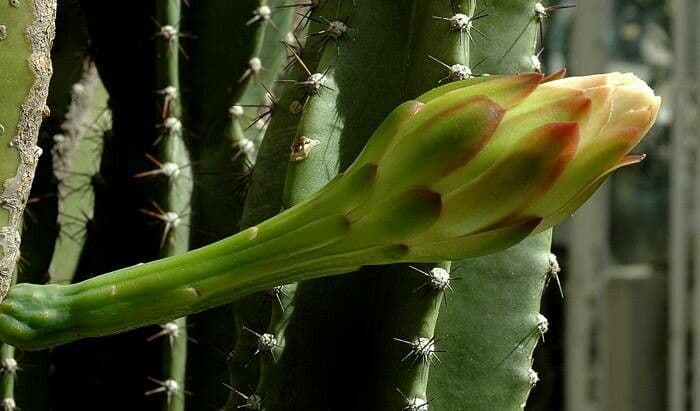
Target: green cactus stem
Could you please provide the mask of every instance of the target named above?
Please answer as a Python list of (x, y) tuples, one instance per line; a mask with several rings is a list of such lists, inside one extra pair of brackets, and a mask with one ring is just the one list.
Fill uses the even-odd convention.
[[(158, 157), (152, 157), (154, 170), (144, 172), (138, 177), (149, 178), (156, 186), (159, 197), (153, 201), (154, 210), (143, 210), (162, 224), (162, 230), (160, 257), (176, 256), (189, 250), (190, 242), (190, 207), (193, 184), (190, 156), (183, 137), (184, 129), (182, 122), (181, 110), (179, 70), (181, 5), (179, 0), (161, 0), (156, 3), (156, 20), (160, 26), (157, 43), (156, 80), (156, 89), (163, 98), (156, 116), (161, 134), (157, 141)], [(163, 409), (167, 411), (183, 411), (185, 407), (185, 383), (188, 341), (186, 317), (180, 317), (162, 325), (163, 331), (155, 335), (163, 335), (164, 357), (164, 380), (155, 380), (159, 386), (146, 394), (164, 392)]]
[[(454, 266), (462, 280), (455, 283), (449, 306), (442, 313), (437, 327), (439, 332), (450, 335), (444, 342), (444, 362), (432, 372), (428, 393), (436, 408), (463, 410), (518, 409), (525, 403), (531, 389), (537, 381), (537, 374), (532, 368), (532, 353), (539, 338), (539, 303), (546, 279), (551, 231), (529, 239), (509, 250), (491, 256), (454, 262)], [(484, 35), (474, 36), (474, 52), (471, 57), (472, 64), (481, 63), (478, 68), (479, 73), (499, 74), (541, 70), (536, 50), (539, 21), (533, 0), (507, 0), (488, 5), (488, 16), (475, 22), (475, 26)], [(455, 374), (468, 383), (456, 385)]]
[[(241, 222), (241, 228), (251, 227), (277, 214), (283, 207), (282, 199), (290, 152), (307, 93), (306, 89), (295, 84), (307, 80), (309, 76), (307, 70), (315, 71), (321, 56), (321, 48), (308, 49), (304, 52), (303, 67), (299, 62), (301, 51), (296, 41), (286, 46), (291, 64), (288, 76), (278, 83), (282, 86), (282, 92), (259, 151), (252, 173)], [(245, 405), (248, 400), (239, 392), (249, 387), (256, 387), (256, 393), (271, 383), (269, 376), (277, 356), (283, 351), (285, 342), (284, 330), (293, 311), (293, 300), (296, 286), (292, 284), (275, 287), (235, 302), (234, 306), (238, 338), (229, 360), (230, 384), (233, 389), (229, 396), (228, 407)], [(257, 350), (258, 337), (243, 327), (276, 336), (277, 343), (271, 355), (259, 355), (259, 360), (254, 357)], [(313, 23), (303, 26), (305, 31), (294, 33), (295, 38), (303, 38), (305, 32), (320, 29), (320, 25)], [(317, 13), (327, 8), (315, 7)], [(296, 8), (287, 8), (293, 11), (300, 10)]]
[(494, 255), (461, 261), (454, 263), (456, 272), (462, 279), (454, 284), (448, 307), (441, 313), (437, 328), (439, 332), (450, 334), (443, 344), (447, 351), (443, 356), (443, 362), (432, 370), (429, 390), (435, 409), (473, 410), (518, 409), (524, 404), (531, 389), (538, 381), (537, 373), (532, 369), (532, 353), (537, 343), (547, 330), (547, 320), (539, 314), (541, 294), (549, 278), (551, 233), (547, 231), (527, 239), (509, 250)]
[(0, 155), (4, 160), (0, 166), (0, 180), (3, 185), (0, 194), (0, 285), (0, 297), (4, 296), (9, 288), (20, 251), (20, 234), (21, 216), (27, 201), (37, 162), (41, 152), (36, 145), (38, 133), (45, 107), (52, 67), (50, 57), (50, 49), (54, 34), (55, 26), (56, 2), (49, 0), (31, 0), (24, 2), (5, 2), (0, 6), (2, 33), (0, 40), (0, 93), (3, 103), (0, 109)]
[(87, 225), (92, 216), (94, 201), (93, 179), (99, 172), (99, 160), (102, 148), (102, 136), (111, 126), (111, 116), (107, 106), (107, 94), (94, 66), (88, 63), (81, 80), (72, 85), (72, 100), (66, 113), (61, 132), (54, 135), (51, 153), (53, 162), (53, 174), (57, 183), (58, 205), (58, 224), (60, 229), (49, 267), (49, 281), (58, 284), (67, 284), (71, 283), (77, 270), (87, 235)]

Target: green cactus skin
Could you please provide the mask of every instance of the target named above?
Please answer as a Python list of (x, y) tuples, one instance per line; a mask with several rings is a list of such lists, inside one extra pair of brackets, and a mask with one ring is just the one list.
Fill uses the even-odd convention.
[[(462, 280), (454, 283), (455, 291), (449, 297), (450, 305), (442, 311), (437, 328), (439, 333), (449, 336), (442, 345), (447, 352), (442, 356), (443, 362), (431, 372), (428, 396), (438, 409), (469, 410), (521, 409), (537, 379), (532, 367), (532, 354), (539, 337), (539, 303), (546, 283), (551, 234), (551, 230), (530, 239), (511, 249), (495, 255), (455, 262), (453, 266)], [(536, 0), (505, 0), (490, 3), (487, 16), (474, 23), (485, 36), (475, 36), (471, 64), (481, 63), (475, 72), (479, 73), (502, 74), (533, 71), (533, 57), (536, 53), (538, 23), (534, 9)]]
[(532, 354), (542, 332), (546, 331), (546, 319), (538, 314), (541, 294), (548, 279), (551, 233), (547, 231), (527, 239), (520, 244), (506, 251), (489, 256), (455, 262), (452, 270), (463, 279), (454, 283), (454, 292), (449, 297), (449, 306), (441, 312), (437, 327), (438, 332), (449, 336), (443, 344), (447, 352), (442, 355), (442, 364), (432, 369), (428, 391), (435, 409), (456, 410), (516, 410), (523, 406), (532, 387), (537, 381), (537, 373), (532, 370)]
[(0, 296), (4, 296), (9, 288), (20, 250), (20, 231), (21, 217), (26, 203), (40, 153), (36, 143), (47, 96), (52, 69), (50, 57), (50, 49), (54, 34), (56, 7), (55, 1), (45, 0), (31, 0), (24, 2), (5, 2), (0, 7), (2, 14), (2, 39), (0, 43), (0, 93), (3, 97), (3, 103), (0, 109), (0, 156), (5, 159), (0, 166), (0, 179), (3, 183), (3, 190), (0, 194), (0, 245), (2, 252), (0, 259)]

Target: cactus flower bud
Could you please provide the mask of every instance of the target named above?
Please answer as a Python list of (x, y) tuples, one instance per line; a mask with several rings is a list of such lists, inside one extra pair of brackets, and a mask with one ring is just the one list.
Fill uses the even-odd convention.
[(661, 101), (646, 84), (631, 74), (611, 74), (561, 79), (559, 74), (546, 79), (539, 73), (471, 79), (442, 86), (396, 108), (378, 128), (357, 160), (342, 174), (309, 199), (264, 222), (217, 243), (178, 256), (128, 268), (67, 286), (22, 284), (14, 287), (0, 306), (0, 340), (25, 348), (40, 348), (88, 336), (104, 335), (143, 325), (164, 322), (231, 301), (238, 297), (282, 284), (352, 271), (364, 265), (461, 259), (499, 251), (566, 218), (587, 199), (614, 169), (641, 161), (642, 157), (627, 155), (653, 125)]
[(348, 214), (359, 232), (366, 225), (364, 242), (376, 238), (392, 238), (408, 247), (407, 260), (456, 259), (498, 251), (516, 243), (529, 234), (546, 229), (567, 217), (585, 201), (616, 168), (641, 161), (643, 156), (627, 156), (652, 126), (660, 107), (660, 98), (641, 80), (632, 74), (615, 73), (562, 79), (546, 82), (541, 74), (528, 74), (483, 78), (453, 83), (434, 90), (418, 98), (409, 118), (384, 135), (386, 125), (379, 129), (357, 161), (346, 173), (350, 175), (369, 165), (376, 166), (376, 182), (364, 205)]

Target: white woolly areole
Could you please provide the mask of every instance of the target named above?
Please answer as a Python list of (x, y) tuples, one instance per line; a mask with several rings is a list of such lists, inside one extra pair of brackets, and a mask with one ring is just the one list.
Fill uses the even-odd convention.
[(3, 359), (1, 364), (3, 370), (9, 373), (14, 373), (16, 372), (18, 368), (18, 364), (15, 358), (7, 358)]
[(448, 287), (449, 287), (450, 283), (450, 275), (448, 271), (440, 267), (436, 267), (430, 270), (430, 284), (433, 289), (439, 290), (443, 290)]
[(540, 333), (540, 334), (544, 334), (548, 331), (549, 325), (548, 319), (543, 315), (539, 313), (538, 312), (537, 319), (537, 327)]
[(163, 89), (163, 93), (166, 97), (171, 98), (173, 99), (177, 97), (177, 88), (173, 86), (168, 86)]
[(176, 28), (174, 26), (170, 25), (166, 25), (162, 26), (160, 31), (162, 36), (166, 38), (167, 39), (171, 39), (177, 36), (178, 32)]
[(269, 333), (263, 333), (258, 339), (257, 345), (259, 350), (269, 352), (277, 345), (277, 341), (274, 335)]
[(461, 13), (457, 13), (449, 19), (451, 26), (452, 30), (461, 31), (466, 31), (472, 29), (472, 19), (466, 15)]
[(16, 401), (12, 398), (4, 398), (2, 402), (2, 406), (5, 411), (13, 411), (17, 410)]
[(182, 123), (181, 122), (178, 118), (174, 117), (167, 117), (164, 122), (164, 126), (169, 132), (173, 133), (181, 131), (182, 127)]
[(460, 64), (455, 64), (450, 67), (450, 80), (456, 81), (468, 79), (472, 77), (472, 71), (468, 66)]
[(411, 342), (416, 355), (424, 358), (428, 358), (435, 353), (435, 349), (436, 351), (434, 340), (428, 338), (420, 337)]
[(551, 276), (556, 276), (561, 270), (561, 268), (558, 262), (558, 260), (555, 254), (551, 253), (550, 253), (548, 258), (549, 260), (549, 267), (548, 274)]
[(279, 285), (281, 286), (276, 286), (271, 288), (265, 291), (270, 295), (273, 296), (280, 296), (278, 295), (284, 294), (284, 290), (285, 286), (283, 285)]
[(545, 7), (542, 3), (538, 2), (534, 5), (534, 10), (538, 17), (546, 17), (547, 13), (547, 11)]
[(249, 396), (246, 400), (245, 408), (249, 409), (250, 410), (261, 411), (263, 408), (262, 402), (262, 398), (258, 395), (254, 394)]
[(407, 399), (407, 406), (403, 409), (410, 411), (428, 411), (429, 408), (428, 403), (426, 400), (415, 395), (414, 397)]
[(344, 34), (347, 32), (347, 26), (344, 22), (340, 21), (332, 21), (326, 30), (326, 34), (330, 37), (337, 40)]
[(271, 16), (272, 12), (272, 11), (270, 7), (266, 5), (262, 5), (256, 9), (255, 14), (261, 18), (259, 19), (265, 20), (269, 20)]
[(176, 392), (178, 391), (180, 387), (178, 382), (172, 379), (168, 379), (164, 381), (163, 382), (163, 386), (166, 390), (167, 392), (172, 393)]
[(250, 139), (244, 137), (239, 141), (238, 146), (240, 150), (244, 153), (249, 154), (251, 154), (255, 152), (255, 143)]
[(162, 326), (168, 335), (177, 336), (179, 332), (180, 327), (175, 323), (173, 322), (168, 322)]
[(542, 65), (538, 55), (532, 55), (530, 59), (531, 63), (532, 66), (535, 71), (540, 72), (542, 68)]
[(164, 213), (162, 217), (163, 221), (164, 221), (169, 224), (173, 227), (177, 227), (180, 223), (181, 221), (180, 217), (177, 213), (170, 211), (165, 213)]
[(240, 105), (234, 105), (229, 108), (228, 112), (231, 117), (235, 119), (237, 119), (243, 116), (244, 114), (244, 108)]
[(318, 93), (323, 86), (324, 82), (324, 75), (321, 73), (315, 73), (308, 77), (305, 83), (310, 93)]
[(249, 60), (249, 64), (250, 70), (256, 73), (260, 72), (262, 68), (262, 63), (259, 57), (254, 57)]
[(161, 171), (162, 169), (163, 174), (170, 178), (175, 178), (179, 176), (180, 174), (180, 169), (178, 165), (172, 162), (167, 162), (162, 164)]
[(531, 386), (534, 386), (538, 381), (539, 383), (540, 379), (538, 374), (534, 369), (530, 369), (529, 368), (527, 377), (529, 382)]

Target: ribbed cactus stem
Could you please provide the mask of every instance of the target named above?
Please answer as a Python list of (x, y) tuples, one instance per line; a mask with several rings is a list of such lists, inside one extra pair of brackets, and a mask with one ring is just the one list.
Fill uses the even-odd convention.
[[(13, 281), (20, 255), (22, 215), (27, 202), (41, 150), (36, 144), (42, 118), (50, 113), (45, 105), (52, 69), (50, 54), (55, 28), (56, 2), (51, 0), (29, 0), (25, 2), (3, 2), (0, 6), (0, 101), (0, 159), (0, 214), (0, 300), (4, 297)], [(14, 357), (14, 347), (4, 343), (0, 346), (0, 360), (4, 369), (0, 378), (0, 398), (5, 409), (15, 410), (14, 391), (17, 363)]]
[[(161, 26), (160, 35), (157, 44), (156, 80), (158, 93), (162, 99), (157, 115), (160, 125), (161, 134), (158, 145), (158, 159), (154, 162), (158, 172), (146, 177), (153, 179), (155, 184), (161, 185), (155, 189), (162, 194), (154, 201), (155, 210), (145, 211), (158, 219), (162, 227), (161, 256), (168, 257), (186, 252), (189, 248), (190, 207), (192, 190), (191, 160), (183, 137), (184, 133), (181, 117), (181, 90), (179, 78), (180, 34), (178, 26), (181, 20), (181, 4), (179, 0), (159, 0), (156, 4), (156, 19)], [(168, 411), (182, 411), (185, 407), (185, 383), (187, 356), (187, 322), (185, 316), (168, 322), (162, 326), (166, 334), (163, 340), (164, 352), (164, 383), (160, 384), (165, 388), (164, 409)]]
[(4, 296), (9, 288), (19, 255), (21, 217), (28, 198), (37, 162), (41, 153), (36, 144), (42, 116), (49, 113), (45, 107), (52, 67), (50, 57), (50, 49), (55, 27), (56, 2), (51, 0), (29, 0), (25, 2), (5, 2), (0, 5), (0, 24), (4, 26), (0, 49), (0, 93), (3, 103), (0, 107), (0, 155), (4, 160), (0, 166), (0, 180), (2, 187), (0, 194), (0, 297)]
[(71, 283), (76, 273), (93, 215), (94, 199), (94, 185), (100, 182), (99, 170), (102, 147), (102, 134), (111, 127), (111, 115), (107, 107), (107, 94), (98, 76), (96, 68), (90, 64), (86, 64), (82, 78), (72, 86), (71, 102), (65, 115), (65, 120), (61, 125), (61, 132), (53, 135), (53, 146), (51, 152), (54, 179), (57, 185), (58, 207), (58, 236), (49, 267), (49, 281), (53, 283), (66, 284)]
[[(251, 177), (249, 190), (247, 194), (240, 226), (244, 229), (255, 225), (277, 214), (282, 208), (282, 195), (295, 132), (301, 117), (301, 110), (294, 109), (306, 98), (306, 90), (288, 82), (300, 82), (306, 80), (308, 74), (297, 61), (293, 60), (294, 64), (290, 69), (280, 97), (262, 142)], [(269, 382), (266, 378), (274, 364), (272, 357), (261, 357), (252, 365), (250, 359), (255, 346), (251, 333), (242, 332), (242, 326), (255, 327), (280, 336), (275, 352), (282, 352), (285, 344), (284, 329), (293, 310), (292, 305), (296, 285), (274, 287), (256, 295), (245, 298), (233, 304), (238, 332), (236, 345), (229, 360), (230, 385), (242, 389), (249, 386), (265, 392), (265, 387)], [(316, 49), (304, 54), (303, 62), (307, 69), (314, 71), (320, 58), (320, 50)], [(244, 404), (248, 400), (232, 391), (229, 397), (229, 407)], [(290, 59), (295, 59), (294, 54), (300, 52), (299, 45), (291, 44), (286, 38), (287, 43), (285, 55)], [(304, 32), (294, 34), (298, 38), (303, 38)], [(262, 402), (262, 396), (258, 396)]]
[[(463, 279), (456, 283), (449, 307), (443, 310), (437, 328), (438, 332), (451, 335), (444, 345), (446, 352), (443, 363), (432, 372), (428, 393), (432, 397), (436, 408), (481, 410), (504, 409), (518, 409), (524, 406), (531, 388), (540, 379), (532, 368), (532, 353), (539, 338), (542, 325), (538, 311), (541, 295), (546, 282), (551, 233), (542, 233), (505, 252), (491, 256), (455, 262), (454, 267)], [(473, 24), (480, 34), (475, 35), (470, 61), (472, 65), (480, 64), (474, 71), (480, 74), (495, 74), (540, 71), (541, 67), (536, 49), (539, 26), (543, 12), (535, 0), (505, 0), (490, 4), (483, 17)]]
[(255, 29), (252, 51), (245, 70), (238, 80), (239, 84), (232, 96), (229, 109), (230, 125), (228, 132), (238, 156), (251, 161), (255, 158), (261, 139), (273, 113), (276, 109), (276, 98), (272, 93), (276, 81), (280, 75), (284, 63), (285, 49), (284, 44), (290, 40), (287, 35), (292, 28), (295, 8), (290, 6), (286, 0), (260, 0), (259, 4), (252, 12), (253, 17), (247, 22), (251, 29)]
[[(378, 400), (383, 408), (398, 409), (411, 405), (411, 401), (421, 400), (426, 404), (415, 404), (416, 409), (427, 409), (429, 372), (431, 365), (439, 366), (438, 354), (444, 343), (435, 330), (442, 302), (447, 298), (451, 289), (450, 262), (404, 266), (393, 266), (385, 271), (383, 289), (392, 290), (389, 295), (381, 297), (377, 303), (386, 314), (385, 325), (381, 339), (386, 339), (383, 360), (375, 369), (378, 375), (382, 367), (389, 370), (384, 378), (378, 378), (375, 383)], [(470, 64), (470, 50), (474, 36), (481, 35), (474, 24), (484, 15), (476, 7), (476, 1), (464, 0), (449, 2), (414, 2), (411, 23), (409, 27), (410, 49), (407, 56), (408, 62), (405, 85), (408, 96), (415, 97), (445, 83), (471, 78), (473, 74)]]

